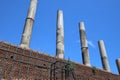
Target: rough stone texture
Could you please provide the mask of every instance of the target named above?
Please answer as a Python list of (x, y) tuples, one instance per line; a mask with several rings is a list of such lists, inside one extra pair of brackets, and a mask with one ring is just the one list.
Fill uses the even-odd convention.
[(89, 53), (88, 49), (88, 45), (86, 35), (84, 24), (84, 22), (80, 22), (79, 24), (79, 28), (80, 36), (81, 46), (82, 56), (83, 64), (87, 66), (91, 66), (90, 61)]
[(116, 63), (118, 70), (118, 71), (120, 75), (120, 58), (118, 58), (117, 60), (116, 58)]
[[(83, 65), (73, 62), (60, 59), (44, 54), (46, 53), (41, 53), (31, 50), (27, 49), (23, 49), (19, 47), (12, 45), (8, 43), (2, 42), (0, 42), (0, 80), (116, 80), (120, 80), (120, 75), (113, 74), (109, 72), (107, 72), (103, 70), (97, 69), (94, 66), (93, 68)], [(73, 79), (72, 75), (70, 74), (71, 75), (66, 74), (69, 73), (68, 70), (68, 68), (63, 69), (63, 66), (68, 63), (71, 64), (73, 74), (75, 78), (76, 79)], [(64, 61), (64, 65), (63, 63)]]
[(106, 51), (105, 46), (103, 40), (99, 40), (98, 43), (99, 48), (101, 57), (102, 65), (103, 65), (103, 69), (110, 72), (110, 68), (109, 61), (108, 60)]
[(20, 46), (24, 48), (29, 48), (30, 44), (30, 42), (32, 31), (34, 20), (35, 15), (36, 11), (37, 4), (37, 0), (31, 0), (30, 6), (26, 20), (24, 27), (24, 31), (23, 32), (21, 41)]
[(64, 59), (64, 27), (63, 18), (63, 14), (62, 10), (58, 10), (57, 15), (57, 25), (56, 38), (56, 57), (59, 58)]

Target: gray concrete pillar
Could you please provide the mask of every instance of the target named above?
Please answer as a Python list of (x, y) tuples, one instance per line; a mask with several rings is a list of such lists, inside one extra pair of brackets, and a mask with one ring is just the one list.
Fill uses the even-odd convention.
[(23, 32), (21, 41), (20, 46), (23, 48), (29, 48), (30, 44), (30, 42), (32, 31), (34, 20), (35, 15), (36, 11), (37, 4), (37, 0), (31, 0), (30, 6), (26, 20), (24, 27), (24, 31)]
[(81, 46), (82, 56), (83, 64), (87, 66), (91, 66), (90, 63), (90, 59), (89, 55), (88, 46), (87, 42), (85, 29), (84, 24), (84, 22), (80, 22), (79, 24), (80, 38), (81, 42)]
[(120, 74), (120, 58), (116, 59), (116, 62), (119, 74)]
[(57, 15), (57, 26), (56, 39), (56, 57), (63, 59), (64, 59), (64, 27), (63, 18), (63, 14), (62, 10), (58, 10)]
[(103, 69), (109, 72), (110, 72), (110, 68), (108, 60), (106, 51), (105, 46), (103, 40), (99, 40), (98, 43), (100, 53), (103, 67)]

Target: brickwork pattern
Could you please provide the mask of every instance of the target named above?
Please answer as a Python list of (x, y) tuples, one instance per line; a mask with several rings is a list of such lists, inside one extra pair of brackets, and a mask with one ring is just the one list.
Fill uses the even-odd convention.
[(105, 71), (103, 70), (97, 69), (94, 67), (89, 67), (79, 64), (78, 64), (74, 62), (70, 62), (70, 63), (72, 67), (72, 73), (68, 76), (66, 76), (67, 68), (64, 67), (64, 65), (68, 63), (68, 61), (55, 58), (55, 57), (50, 56), (43, 53), (42, 53), (27, 49), (23, 49), (19, 47), (12, 45), (11, 44), (0, 41), (0, 80), (120, 80), (120, 75), (113, 74)]

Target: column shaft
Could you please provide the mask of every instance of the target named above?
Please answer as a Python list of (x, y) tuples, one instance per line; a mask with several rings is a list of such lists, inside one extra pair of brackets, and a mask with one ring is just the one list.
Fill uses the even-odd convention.
[(84, 24), (85, 23), (81, 22), (79, 24), (80, 38), (81, 42), (81, 46), (82, 56), (83, 64), (87, 66), (91, 66), (90, 63), (90, 59), (89, 55), (88, 46), (87, 42), (85, 29)]
[(57, 15), (57, 26), (56, 39), (56, 57), (63, 59), (64, 59), (64, 30), (63, 17), (63, 12), (60, 10), (58, 10)]
[(120, 58), (115, 60), (117, 61), (116, 62), (119, 74), (120, 74)]
[(110, 68), (108, 60), (106, 51), (105, 46), (103, 40), (99, 40), (98, 43), (101, 57), (103, 68), (105, 70), (109, 72), (110, 72)]
[(21, 41), (20, 46), (24, 48), (29, 48), (30, 44), (30, 42), (32, 31), (34, 20), (35, 15), (36, 11), (37, 4), (37, 0), (31, 0), (30, 6), (27, 17), (25, 23), (23, 32)]

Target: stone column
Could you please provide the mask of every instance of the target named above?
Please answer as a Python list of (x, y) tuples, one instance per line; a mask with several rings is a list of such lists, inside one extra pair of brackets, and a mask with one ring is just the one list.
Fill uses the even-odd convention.
[(110, 72), (110, 68), (108, 60), (106, 51), (105, 46), (103, 40), (99, 40), (98, 43), (100, 53), (103, 67), (103, 69), (109, 72)]
[(24, 31), (23, 32), (21, 41), (20, 46), (23, 48), (29, 48), (30, 44), (30, 42), (32, 31), (34, 20), (35, 15), (36, 11), (37, 4), (37, 0), (31, 0), (30, 6), (26, 20), (24, 27)]
[(116, 62), (119, 74), (120, 74), (120, 58), (116, 59)]
[(57, 26), (56, 39), (56, 57), (63, 59), (64, 59), (64, 27), (63, 18), (63, 14), (62, 10), (58, 10), (57, 15)]
[(91, 66), (90, 63), (90, 59), (89, 55), (88, 46), (87, 42), (85, 29), (84, 24), (84, 22), (80, 22), (79, 24), (80, 38), (81, 42), (81, 46), (82, 56), (83, 64), (87, 66)]

